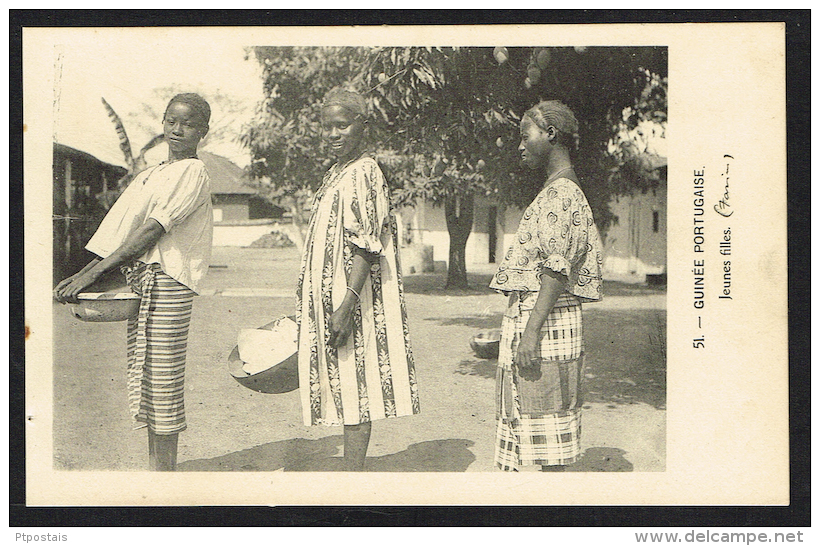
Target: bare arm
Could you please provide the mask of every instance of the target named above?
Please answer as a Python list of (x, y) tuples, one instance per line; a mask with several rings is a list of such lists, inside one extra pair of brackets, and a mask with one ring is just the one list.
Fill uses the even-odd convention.
[(63, 288), (69, 284), (75, 279), (83, 275), (84, 274), (101, 261), (101, 258), (94, 258), (81, 270), (73, 275), (64, 279), (55, 287), (53, 291), (55, 295)]
[(360, 294), (369, 273), (371, 264), (379, 260), (378, 256), (357, 247), (354, 252), (352, 269), (347, 281), (348, 289), (340, 306), (333, 314), (330, 319), (330, 337), (329, 344), (333, 347), (339, 347), (344, 345), (353, 327), (353, 314)]
[(105, 273), (141, 256), (151, 248), (155, 246), (164, 232), (164, 228), (155, 219), (150, 219), (136, 230), (110, 255), (102, 260), (96, 259), (91, 262), (79, 273), (67, 279), (71, 282), (62, 281), (54, 291), (55, 299), (63, 303), (70, 302), (76, 302), (77, 295), (91, 285)]
[(514, 362), (520, 369), (539, 364), (539, 335), (542, 327), (564, 288), (565, 276), (546, 269), (542, 276), (539, 294), (519, 343)]

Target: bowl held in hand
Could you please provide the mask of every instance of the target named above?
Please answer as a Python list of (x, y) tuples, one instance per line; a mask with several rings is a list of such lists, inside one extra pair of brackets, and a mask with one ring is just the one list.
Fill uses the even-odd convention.
[(97, 281), (88, 287), (86, 291), (77, 295), (78, 303), (70, 304), (70, 311), (75, 318), (88, 322), (111, 322), (128, 320), (137, 316), (140, 304), (140, 296), (132, 291), (126, 282), (124, 277), (119, 271), (115, 270), (104, 275)]

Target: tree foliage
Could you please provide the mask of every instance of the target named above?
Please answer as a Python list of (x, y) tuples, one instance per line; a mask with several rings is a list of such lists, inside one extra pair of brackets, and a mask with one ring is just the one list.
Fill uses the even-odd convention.
[[(522, 208), (532, 200), (543, 185), (545, 173), (527, 171), (519, 166), (518, 125), (522, 113), (541, 100), (558, 99), (570, 106), (579, 120), (579, 145), (573, 160), (600, 227), (605, 230), (612, 219), (608, 204), (613, 194), (622, 193), (647, 182), (635, 174), (631, 150), (618, 158), (619, 142), (609, 147), (612, 138), (621, 128), (612, 121), (621, 118), (625, 108), (633, 107), (642, 116), (651, 110), (654, 117), (665, 115), (664, 79), (666, 71), (666, 48), (555, 48), (539, 47), (517, 48), (421, 48), (391, 47), (371, 51), (365, 66), (364, 82), (373, 88), (372, 101), (382, 116), (385, 135), (382, 142), (404, 154), (427, 159), (426, 166), (393, 174), (402, 182), (401, 193), (409, 203), (421, 198), (444, 204), (451, 241), (450, 267), (460, 278), (448, 277), (448, 284), (466, 284), (466, 275), (461, 264), (452, 264), (454, 259), (464, 260), (463, 250), (472, 220), (471, 216), (459, 221), (457, 212), (460, 202), (471, 215), (474, 195), (485, 195)], [(647, 78), (658, 84), (648, 88)], [(454, 245), (462, 248), (453, 255)]]
[(506, 106), (506, 98), (512, 91), (505, 67), (496, 67), (487, 48), (422, 48), (396, 47), (371, 50), (362, 79), (372, 89), (371, 96), (375, 110), (381, 114), (379, 128), (381, 145), (404, 156), (414, 158), (413, 163), (405, 163), (406, 170), (392, 173), (400, 185), (401, 201), (408, 202), (425, 199), (441, 204), (447, 197), (496, 193), (499, 178), (509, 178), (512, 159), (496, 143), (507, 140), (517, 121), (514, 114)]
[(460, 277), (455, 284), (466, 283), (462, 254), (472, 223), (472, 210), (475, 196), (487, 196), (510, 205), (525, 207), (543, 186), (544, 174), (525, 170), (519, 165), (518, 124), (523, 112), (541, 100), (560, 99), (574, 110), (580, 124), (579, 145), (573, 160), (601, 228), (605, 230), (611, 219), (608, 204), (612, 196), (653, 182), (634, 173), (636, 153), (626, 145), (632, 130), (650, 121), (665, 124), (667, 56), (665, 47), (624, 47), (470, 47), (276, 48), (258, 47), (252, 50), (264, 67), (266, 99), (242, 139), (253, 155), (251, 173), (267, 187), (270, 197), (309, 196), (330, 164), (320, 138), (318, 106), (324, 93), (339, 84), (354, 87), (365, 94), (375, 114), (369, 126), (370, 137), (388, 176), (395, 204), (403, 205), (425, 200), (444, 205), (453, 248), (460, 247), (462, 265), (450, 263)]
[(278, 189), (293, 190), (306, 189), (315, 190), (331, 161), (321, 137), (319, 108), (323, 95), (334, 87), (350, 83), (350, 79), (358, 72), (362, 50), (358, 48), (282, 47), (255, 47), (252, 51), (263, 66), (265, 99), (260, 105), (254, 121), (241, 137), (253, 156), (250, 170), (255, 179), (270, 179)]
[[(529, 173), (518, 165), (518, 123), (524, 111), (541, 100), (558, 99), (570, 105), (581, 123), (579, 145), (574, 161), (598, 213), (607, 211), (606, 205), (614, 190), (628, 190), (629, 180), (620, 187), (611, 186), (613, 172), (618, 172), (619, 158), (613, 156), (608, 146), (625, 108), (633, 107), (636, 112), (646, 112), (646, 105), (652, 104), (652, 117), (665, 116), (666, 48), (639, 47), (547, 48), (543, 47), (505, 48), (505, 59), (499, 64), (491, 48), (394, 48), (371, 50), (364, 76), (365, 82), (371, 87), (374, 104), (384, 120), (385, 144), (406, 153), (420, 154), (428, 160), (429, 175), (422, 169), (415, 169), (427, 177), (406, 176), (415, 183), (406, 190), (418, 197), (436, 200), (453, 193), (485, 193), (511, 205), (526, 206), (543, 184), (543, 173)], [(656, 82), (647, 95), (648, 80)]]
[(261, 194), (276, 203), (289, 208), (297, 225), (302, 229), (306, 221), (304, 217), (305, 206), (321, 182), (324, 172), (332, 165), (321, 137), (319, 106), (325, 93), (334, 87), (349, 84), (359, 71), (364, 50), (360, 48), (302, 47), (253, 47), (246, 54), (254, 55), (263, 67), (264, 91), (266, 99), (260, 104), (253, 122), (244, 130), (241, 140), (251, 152), (250, 174), (257, 184)]
[(612, 129), (613, 134), (607, 145), (607, 150), (613, 163), (610, 179), (611, 191), (616, 194), (626, 194), (636, 190), (645, 191), (655, 187), (666, 177), (666, 158), (665, 137), (667, 118), (667, 101), (668, 79), (644, 69), (645, 85), (639, 97), (635, 99), (634, 104), (623, 109), (620, 119), (615, 120)]
[(509, 108), (509, 98), (514, 92), (515, 85), (508, 66), (498, 66), (488, 48), (430, 48), (393, 47), (370, 50), (363, 75), (364, 83), (373, 90), (370, 94), (374, 107), (381, 115), (381, 145), (415, 161), (404, 163), (405, 170), (392, 170), (390, 176), (395, 182), (399, 202), (412, 203), (422, 199), (444, 206), (445, 218), (450, 238), (447, 287), (467, 286), (465, 251), (471, 228), (476, 195), (495, 196), (503, 201), (515, 201), (514, 187), (516, 155), (507, 153), (517, 126), (517, 115)]

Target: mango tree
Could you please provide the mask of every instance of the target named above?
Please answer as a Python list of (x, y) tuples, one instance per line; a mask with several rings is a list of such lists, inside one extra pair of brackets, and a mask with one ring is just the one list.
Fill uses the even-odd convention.
[(500, 193), (507, 197), (517, 170), (517, 159), (514, 149), (517, 116), (507, 105), (517, 85), (509, 65), (499, 65), (493, 59), (492, 50), (485, 48), (436, 48), (393, 47), (370, 50), (363, 74), (364, 84), (371, 89), (370, 96), (379, 117), (377, 125), (382, 146), (395, 150), (400, 156), (416, 158), (414, 162), (404, 162), (405, 169), (391, 169), (390, 176), (395, 179), (400, 202), (409, 204), (424, 200), (443, 207), (450, 240), (449, 245), (447, 288), (466, 288), (468, 284), (465, 255), (466, 244), (472, 229), (475, 199), (477, 195), (494, 196)]
[[(320, 139), (319, 106), (323, 94), (339, 84), (354, 87), (366, 95), (375, 112), (370, 124), (370, 139), (384, 165), (396, 206), (411, 204), (424, 200), (443, 207), (450, 237), (447, 288), (467, 287), (465, 248), (472, 228), (475, 197), (481, 195), (519, 208), (528, 205), (543, 185), (544, 173), (526, 171), (519, 166), (518, 123), (524, 111), (542, 99), (560, 99), (574, 110), (580, 122), (579, 147), (573, 160), (602, 231), (612, 219), (608, 204), (614, 194), (625, 192), (639, 181), (629, 173), (629, 154), (624, 155), (617, 133), (633, 128), (642, 114), (624, 119), (624, 109), (630, 107), (641, 113), (641, 97), (650, 80), (659, 82), (665, 91), (666, 49), (649, 47), (495, 47), (459, 48), (381, 47), (375, 48), (257, 47), (250, 51), (264, 66), (266, 98), (241, 140), (252, 153), (251, 173), (267, 196), (290, 208), (296, 225), (304, 226), (305, 205), (331, 163)], [(665, 116), (665, 93), (652, 93), (652, 117)]]
[[(409, 202), (425, 199), (444, 206), (450, 240), (447, 287), (467, 287), (465, 248), (472, 226), (474, 196), (484, 194), (502, 203), (526, 207), (543, 185), (544, 173), (523, 171), (519, 166), (517, 125), (524, 111), (541, 100), (558, 99), (572, 107), (580, 121), (579, 144), (573, 160), (602, 231), (612, 219), (608, 204), (612, 197), (646, 181), (631, 175), (617, 140), (612, 138), (620, 130), (633, 128), (640, 114), (623, 121), (624, 108), (634, 107), (634, 112), (645, 112), (648, 102), (655, 120), (665, 116), (666, 48), (645, 47), (499, 47), (491, 48), (421, 48), (393, 47), (370, 50), (362, 78), (382, 119), (383, 144), (407, 156), (427, 158), (427, 169), (412, 168), (395, 174), (402, 179), (402, 191)], [(651, 101), (641, 94), (650, 89)]]

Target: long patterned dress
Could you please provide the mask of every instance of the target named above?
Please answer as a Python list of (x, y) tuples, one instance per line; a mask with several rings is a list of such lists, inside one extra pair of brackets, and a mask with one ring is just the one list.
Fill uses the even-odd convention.
[[(601, 283), (602, 247), (591, 209), (581, 189), (571, 179), (561, 178), (546, 186), (525, 211), (512, 244), (489, 286), (508, 295), (508, 307), (503, 319), (496, 383), (497, 427), (494, 458), (497, 466), (506, 471), (517, 471), (521, 465), (567, 465), (575, 462), (580, 454), (583, 364), (584, 354), (581, 301), (597, 301), (602, 298)], [(513, 364), (519, 342), (537, 300), (543, 272), (547, 269), (559, 273), (565, 278), (564, 289), (541, 329), (539, 346), (540, 370), (519, 370)]]
[[(304, 424), (349, 425), (419, 413), (419, 400), (413, 358), (408, 334), (407, 317), (399, 262), (396, 223), (390, 209), (388, 189), (383, 175), (376, 161), (369, 157), (360, 157), (344, 165), (334, 165), (327, 173), (314, 199), (297, 290), (298, 351), (300, 391)], [(329, 345), (329, 319), (347, 294), (347, 279), (352, 269), (355, 246), (380, 256), (373, 264), (360, 294), (361, 298), (354, 313), (354, 328), (345, 345), (337, 349)]]

